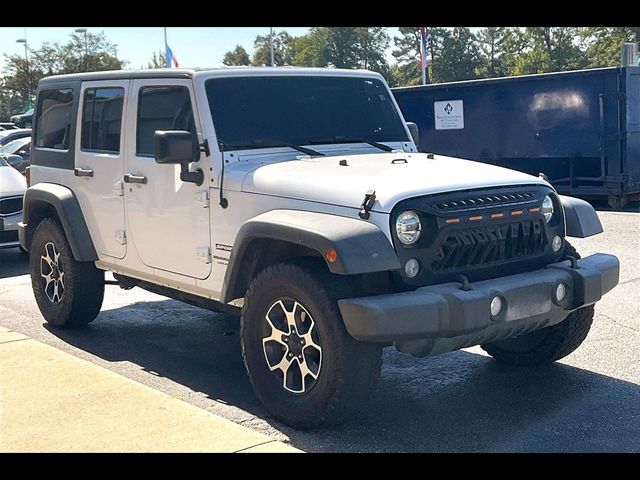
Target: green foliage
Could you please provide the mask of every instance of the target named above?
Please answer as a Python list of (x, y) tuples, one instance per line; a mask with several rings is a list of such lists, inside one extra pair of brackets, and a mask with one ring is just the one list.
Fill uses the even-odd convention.
[(588, 59), (578, 44), (580, 28), (572, 27), (527, 27), (524, 31), (514, 32), (514, 36), (520, 36), (519, 42), (522, 47), (510, 70), (509, 74), (516, 75), (572, 70), (584, 68), (588, 65)]
[(166, 68), (166, 53), (161, 50), (156, 51), (158, 52), (153, 52), (151, 60), (147, 63), (147, 68), (152, 69)]
[(505, 42), (505, 37), (507, 29), (504, 27), (488, 27), (479, 31), (476, 36), (476, 40), (479, 48), (480, 62), (477, 73), (482, 78), (490, 78), (504, 76), (507, 72), (504, 64)]
[(616, 66), (620, 65), (621, 57), (621, 44), (624, 42), (640, 42), (640, 27), (588, 27), (583, 29), (580, 35), (581, 36), (588, 60), (588, 67), (592, 68), (597, 67)]
[[(29, 50), (28, 63), (22, 55), (5, 56), (6, 65), (2, 82), (2, 108), (6, 108), (5, 98), (19, 95), (25, 103), (33, 100), (38, 81), (45, 76), (74, 73), (86, 71), (118, 70), (124, 66), (125, 62), (115, 57), (114, 52), (114, 46), (107, 41), (104, 33), (94, 34), (88, 32), (84, 34), (73, 33), (65, 45), (44, 43), (38, 50)], [(11, 113), (21, 113), (22, 109), (18, 110)]]
[[(288, 65), (290, 61), (289, 52), (289, 45), (292, 38), (285, 30), (273, 35), (274, 55), (275, 66), (279, 66)], [(254, 53), (251, 64), (255, 66), (271, 66), (271, 58), (270, 35), (263, 36), (259, 35), (255, 38), (254, 47)]]
[(231, 51), (226, 52), (223, 58), (222, 63), (227, 66), (245, 66), (250, 64), (250, 58), (246, 50), (241, 45), (236, 45), (235, 49)]

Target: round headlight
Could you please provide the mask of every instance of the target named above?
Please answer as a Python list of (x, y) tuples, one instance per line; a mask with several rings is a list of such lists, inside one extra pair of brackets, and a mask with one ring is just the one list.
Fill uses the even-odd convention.
[(412, 211), (405, 211), (398, 216), (396, 222), (396, 232), (399, 239), (403, 244), (408, 245), (414, 244), (420, 236), (421, 230), (421, 224), (418, 215)]
[(544, 199), (541, 206), (541, 210), (544, 216), (546, 221), (549, 222), (551, 219), (553, 215), (554, 211), (554, 205), (552, 200), (550, 196), (548, 194)]

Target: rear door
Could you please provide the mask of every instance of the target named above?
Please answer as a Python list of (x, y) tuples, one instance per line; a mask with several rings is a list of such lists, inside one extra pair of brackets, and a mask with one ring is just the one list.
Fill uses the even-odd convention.
[(99, 255), (123, 259), (126, 253), (123, 178), (123, 151), (126, 135), (122, 128), (123, 106), (128, 94), (130, 80), (114, 80), (109, 81), (83, 82), (81, 89), (76, 131), (81, 133), (76, 135), (74, 176), (76, 193), (96, 249)]

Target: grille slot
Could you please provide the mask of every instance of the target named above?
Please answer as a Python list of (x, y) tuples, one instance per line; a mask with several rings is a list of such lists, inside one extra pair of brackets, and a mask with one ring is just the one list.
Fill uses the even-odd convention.
[(452, 230), (443, 237), (432, 261), (432, 271), (439, 272), (464, 267), (470, 267), (484, 265), (532, 256), (543, 253), (547, 243), (541, 219), (531, 219), (513, 223), (472, 228)]
[(535, 200), (537, 195), (533, 192), (518, 192), (514, 193), (500, 193), (465, 197), (449, 201), (441, 202), (435, 204), (436, 208), (441, 211), (447, 211), (472, 209), (484, 207), (492, 207), (524, 202)]
[(23, 207), (23, 197), (21, 196), (16, 197), (0, 198), (0, 215), (9, 215), (17, 213), (21, 211)]

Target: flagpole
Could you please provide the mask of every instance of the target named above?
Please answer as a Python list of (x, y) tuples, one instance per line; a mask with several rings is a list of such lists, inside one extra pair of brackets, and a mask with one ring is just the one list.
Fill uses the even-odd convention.
[(426, 27), (420, 27), (420, 56), (421, 64), (422, 82), (423, 86), (427, 84), (426, 77)]
[(170, 68), (171, 67), (170, 62), (171, 61), (167, 54), (168, 50), (167, 35), (167, 31), (166, 27), (163, 27), (164, 31), (164, 38), (165, 50), (165, 54), (166, 68)]
[(275, 65), (274, 47), (273, 34), (273, 27), (270, 27), (270, 48), (271, 66), (274, 67)]

